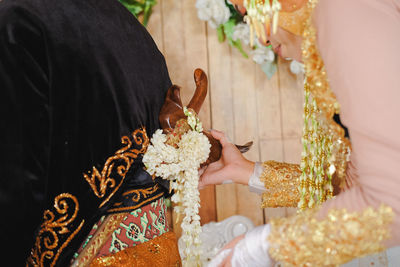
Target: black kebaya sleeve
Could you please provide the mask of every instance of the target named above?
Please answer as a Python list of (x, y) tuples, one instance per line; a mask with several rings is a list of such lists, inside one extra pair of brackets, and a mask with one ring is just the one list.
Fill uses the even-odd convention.
[(50, 78), (44, 38), (40, 25), (34, 16), (25, 11), (10, 4), (0, 3), (0, 126), (0, 167), (1, 171), (0, 192), (1, 219), (0, 228), (1, 238), (3, 243), (2, 260), (10, 259), (10, 255), (15, 255), (12, 259), (12, 266), (23, 266), (33, 243), (35, 230), (42, 220), (43, 208), (43, 200), (46, 189), (47, 172), (49, 157), (49, 134), (51, 130), (50, 116), (49, 89)]

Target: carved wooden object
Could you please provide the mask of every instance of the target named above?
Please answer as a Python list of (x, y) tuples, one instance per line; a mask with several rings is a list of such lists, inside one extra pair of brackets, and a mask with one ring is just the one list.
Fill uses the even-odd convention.
[[(173, 135), (180, 131), (177, 126), (177, 122), (181, 122), (186, 117), (183, 111), (183, 106), (180, 95), (181, 87), (174, 85), (168, 90), (165, 101), (160, 112), (159, 119), (162, 128), (166, 134), (171, 134)], [(196, 89), (192, 98), (187, 106), (188, 109), (191, 109), (198, 114), (205, 99), (207, 94), (208, 80), (204, 71), (200, 69), (196, 69), (194, 72), (194, 80), (196, 85)], [(205, 164), (203, 166), (216, 161), (221, 157), (222, 147), (218, 140), (217, 140), (207, 131), (202, 131), (208, 138), (211, 145), (211, 149), (209, 157)], [(243, 153), (247, 152), (250, 148), (253, 142), (249, 142), (242, 146), (236, 145), (239, 150)]]

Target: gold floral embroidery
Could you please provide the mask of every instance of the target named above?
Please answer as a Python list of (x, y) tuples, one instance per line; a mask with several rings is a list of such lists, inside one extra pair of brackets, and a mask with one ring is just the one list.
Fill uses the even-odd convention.
[(131, 247), (110, 255), (99, 257), (93, 260), (90, 266), (92, 267), (113, 266), (125, 267), (146, 266), (181, 266), (181, 261), (178, 249), (176, 237), (173, 232), (168, 232), (158, 237), (157, 237), (150, 241)]
[[(101, 172), (98, 171), (94, 166), (90, 177), (88, 174), (82, 174), (91, 187), (93, 191), (98, 198), (105, 198), (99, 206), (101, 207), (112, 197), (122, 184), (128, 171), (137, 157), (141, 154), (145, 153), (150, 142), (145, 129), (136, 129), (132, 134), (134, 143), (142, 148), (138, 149), (132, 148), (133, 143), (129, 136), (123, 136), (121, 139), (122, 144), (127, 145), (119, 150), (112, 156), (108, 158)], [(114, 175), (118, 175), (120, 181), (117, 182)], [(111, 189), (114, 188), (111, 192), (107, 189)]]
[(149, 195), (152, 194), (158, 190), (159, 188), (158, 184), (157, 184), (153, 186), (148, 188), (138, 189), (129, 190), (129, 191), (123, 193), (123, 196), (133, 194), (132, 197), (131, 197), (134, 202), (138, 202), (141, 198), (142, 195), (144, 199), (145, 198)]
[(118, 213), (116, 214), (108, 215), (107, 217), (101, 225), (99, 230), (97, 230), (94, 236), (85, 247), (79, 255), (72, 266), (76, 267), (81, 267), (88, 266), (96, 256), (101, 248), (107, 240), (111, 234), (119, 225), (127, 214), (128, 213)]
[[(79, 203), (75, 196), (68, 193), (62, 193), (55, 198), (54, 203), (55, 212), (48, 210), (45, 211), (43, 216), (44, 220), (37, 235), (35, 245), (27, 262), (29, 265), (38, 266), (43, 266), (47, 265), (54, 266), (57, 261), (59, 256), (63, 250), (80, 230), (84, 223), (83, 219), (79, 224), (73, 223), (77, 216), (79, 209)], [(75, 229), (70, 229), (71, 225), (76, 225)]]
[(268, 161), (263, 164), (264, 170), (261, 175), (260, 180), (264, 182), (266, 190), (263, 194), (262, 199), (262, 208), (271, 207), (296, 207), (298, 202), (300, 198), (300, 195), (298, 190), (299, 180), (298, 180), (301, 174), (300, 166), (296, 164), (281, 163), (274, 161)]
[[(133, 189), (125, 192), (122, 195), (124, 201), (114, 203), (108, 211), (109, 213), (114, 212), (119, 212), (126, 211), (138, 208), (149, 202), (162, 196), (165, 193), (159, 191), (160, 188), (158, 184), (153, 185), (153, 186), (146, 188)], [(123, 205), (125, 200), (126, 201), (125, 205)]]
[(347, 212), (345, 209), (339, 210), (332, 209), (322, 220), (317, 219), (318, 209), (310, 209), (288, 218), (279, 218), (271, 220), (271, 232), (268, 238), (271, 245), (269, 252), (274, 259), (283, 263), (287, 266), (333, 266), (342, 264), (354, 258), (363, 256), (381, 251), (385, 249), (382, 242), (390, 237), (389, 230), (389, 225), (393, 219), (393, 212), (390, 207), (383, 205), (378, 209), (374, 209), (370, 207), (361, 212)]

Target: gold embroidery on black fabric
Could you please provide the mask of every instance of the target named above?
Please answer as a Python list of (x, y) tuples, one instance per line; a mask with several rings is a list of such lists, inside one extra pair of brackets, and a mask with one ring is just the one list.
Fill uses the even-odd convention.
[(129, 190), (129, 191), (123, 193), (123, 197), (124, 196), (132, 194), (134, 195), (130, 198), (135, 202), (137, 202), (141, 199), (141, 195), (143, 195), (143, 198), (145, 198), (149, 195), (154, 193), (155, 192), (159, 189), (158, 184), (157, 184), (153, 186), (148, 188), (138, 189)]
[[(43, 215), (44, 222), (42, 224), (40, 230), (37, 235), (34, 248), (32, 249), (30, 257), (28, 258), (27, 265), (39, 266), (43, 266), (47, 265), (54, 266), (63, 250), (81, 229), (84, 223), (83, 219), (79, 224), (73, 223), (77, 216), (79, 209), (79, 203), (75, 196), (68, 193), (62, 193), (55, 198), (54, 203), (55, 212), (50, 210), (46, 210)], [(77, 227), (71, 227), (75, 225)]]
[(109, 208), (108, 212), (117, 212), (130, 210), (138, 208), (142, 206), (146, 203), (148, 203), (149, 199), (152, 200), (159, 197), (165, 193), (159, 191), (160, 188), (158, 184), (145, 188), (132, 189), (123, 193), (122, 196), (124, 200), (120, 202), (116, 202)]
[[(145, 128), (135, 130), (132, 134), (133, 141), (129, 136), (123, 136), (120, 141), (126, 146), (114, 153), (114, 155), (108, 158), (101, 172), (94, 166), (90, 177), (88, 174), (82, 174), (91, 187), (95, 195), (99, 198), (105, 198), (103, 202), (98, 206), (101, 207), (112, 197), (122, 184), (127, 173), (138, 155), (145, 153), (149, 144), (149, 140)], [(113, 175), (115, 175), (114, 169), (120, 178), (118, 183)], [(142, 148), (138, 149), (132, 148), (133, 142)], [(107, 189), (111, 189), (114, 188), (111, 192)]]

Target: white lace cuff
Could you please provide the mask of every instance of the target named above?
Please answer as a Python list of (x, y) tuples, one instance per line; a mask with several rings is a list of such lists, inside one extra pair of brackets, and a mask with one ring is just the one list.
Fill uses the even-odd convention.
[(262, 194), (266, 190), (262, 181), (260, 181), (260, 177), (264, 170), (264, 168), (262, 162), (255, 162), (254, 169), (252, 174), (250, 178), (248, 184), (250, 193), (251, 192), (253, 192), (258, 194)]

